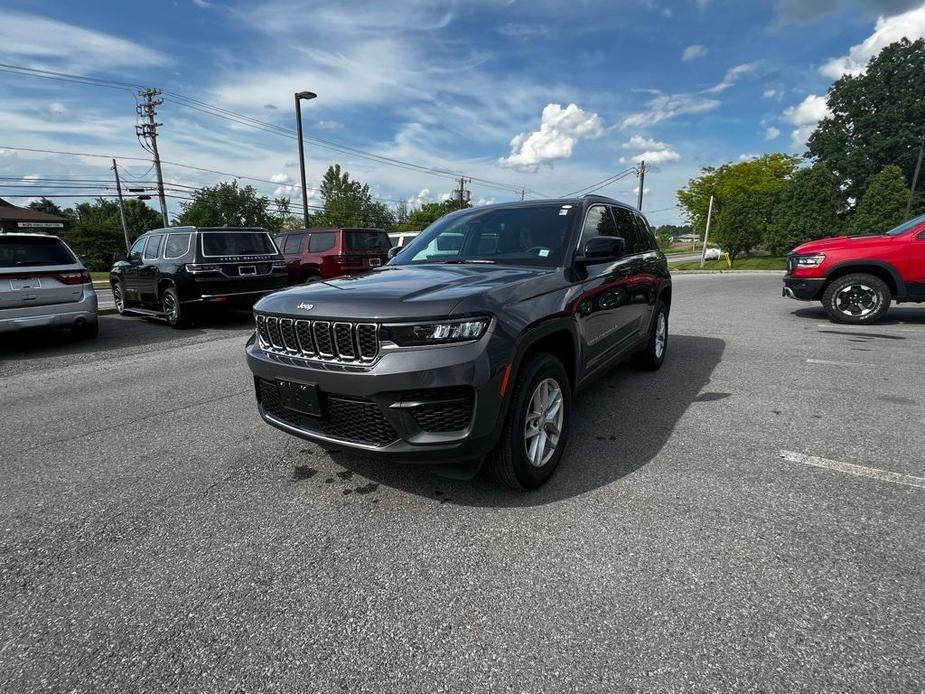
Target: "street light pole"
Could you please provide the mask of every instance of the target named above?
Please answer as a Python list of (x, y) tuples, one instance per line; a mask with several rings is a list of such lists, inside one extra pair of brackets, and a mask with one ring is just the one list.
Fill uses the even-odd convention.
[(295, 93), (295, 107), (297, 123), (297, 131), (301, 180), (301, 187), (304, 227), (309, 228), (309, 217), (307, 201), (307, 194), (306, 175), (302, 126), (301, 110), (300, 103), (302, 99), (309, 100), (316, 98), (317, 94), (307, 91)]

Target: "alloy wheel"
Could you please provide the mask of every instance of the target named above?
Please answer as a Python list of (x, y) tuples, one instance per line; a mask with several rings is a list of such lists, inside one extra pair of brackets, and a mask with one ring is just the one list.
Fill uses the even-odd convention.
[(656, 327), (655, 341), (654, 346), (656, 359), (661, 359), (664, 353), (667, 341), (667, 319), (664, 311), (660, 311), (658, 317)]
[(864, 284), (849, 284), (838, 291), (835, 297), (835, 309), (847, 316), (857, 318), (865, 317), (876, 311), (880, 303), (880, 298), (874, 289)]
[(177, 321), (179, 311), (175, 296), (170, 292), (165, 292), (163, 299), (163, 304), (164, 312), (168, 321), (172, 324), (176, 323)]
[(527, 457), (533, 467), (542, 467), (551, 459), (556, 450), (561, 434), (564, 417), (564, 402), (562, 390), (557, 381), (547, 377), (536, 386), (527, 409), (524, 428), (524, 444)]

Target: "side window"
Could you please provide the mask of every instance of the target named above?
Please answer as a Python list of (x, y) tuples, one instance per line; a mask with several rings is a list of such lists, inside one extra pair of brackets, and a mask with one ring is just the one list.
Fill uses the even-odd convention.
[(633, 215), (638, 231), (641, 242), (643, 246), (642, 251), (652, 251), (657, 249), (657, 242), (651, 229), (646, 221), (641, 215), (634, 213)]
[(640, 238), (640, 235), (635, 222), (633, 213), (625, 208), (617, 207), (612, 207), (611, 209), (614, 215), (616, 230), (615, 235), (625, 238), (626, 251), (626, 255), (632, 255), (640, 253), (646, 250)]
[(292, 234), (286, 236), (282, 249), (285, 254), (295, 254), (300, 252), (301, 246), (305, 236), (304, 234)]
[(137, 240), (136, 241), (131, 248), (129, 255), (131, 256), (135, 256), (140, 259), (147, 240), (148, 239), (144, 237)]
[(312, 253), (324, 252), (333, 248), (335, 241), (335, 233), (313, 233), (310, 237), (308, 251)]
[(585, 245), (589, 239), (595, 236), (619, 236), (615, 227), (613, 218), (606, 206), (602, 205), (594, 205), (588, 210), (582, 230), (579, 245), (579, 252), (583, 252)]
[(164, 256), (165, 259), (173, 259), (182, 257), (188, 252), (190, 244), (190, 239), (191, 235), (188, 233), (167, 234), (167, 240), (165, 245)]
[(160, 252), (160, 248), (164, 237), (161, 235), (156, 235), (148, 238), (143, 255), (144, 259), (148, 260), (157, 258)]

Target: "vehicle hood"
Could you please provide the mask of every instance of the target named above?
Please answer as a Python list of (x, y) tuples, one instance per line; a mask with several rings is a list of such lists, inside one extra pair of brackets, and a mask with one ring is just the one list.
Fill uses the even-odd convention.
[(802, 244), (794, 249), (792, 253), (800, 255), (806, 255), (816, 253), (823, 253), (828, 250), (859, 249), (881, 246), (892, 242), (894, 237), (880, 235), (841, 236), (821, 239)]
[[(387, 266), (363, 275), (344, 277), (297, 286), (268, 295), (254, 305), (257, 311), (315, 319), (345, 319), (379, 321), (445, 317), (452, 314), (455, 307), (466, 299), (467, 312), (496, 305), (498, 294), (508, 296), (512, 287), (551, 275), (556, 271), (550, 269), (487, 265), (457, 265), (429, 264), (418, 266)], [(479, 295), (485, 295), (484, 303), (479, 300)]]

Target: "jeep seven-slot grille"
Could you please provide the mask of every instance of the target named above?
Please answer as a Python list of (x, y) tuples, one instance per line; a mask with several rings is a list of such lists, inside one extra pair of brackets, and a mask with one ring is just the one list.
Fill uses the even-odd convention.
[(271, 352), (293, 356), (301, 356), (324, 361), (336, 361), (369, 363), (375, 360), (379, 352), (378, 325), (369, 323), (335, 322), (320, 320), (313, 321), (256, 314), (256, 325), (261, 347)]

